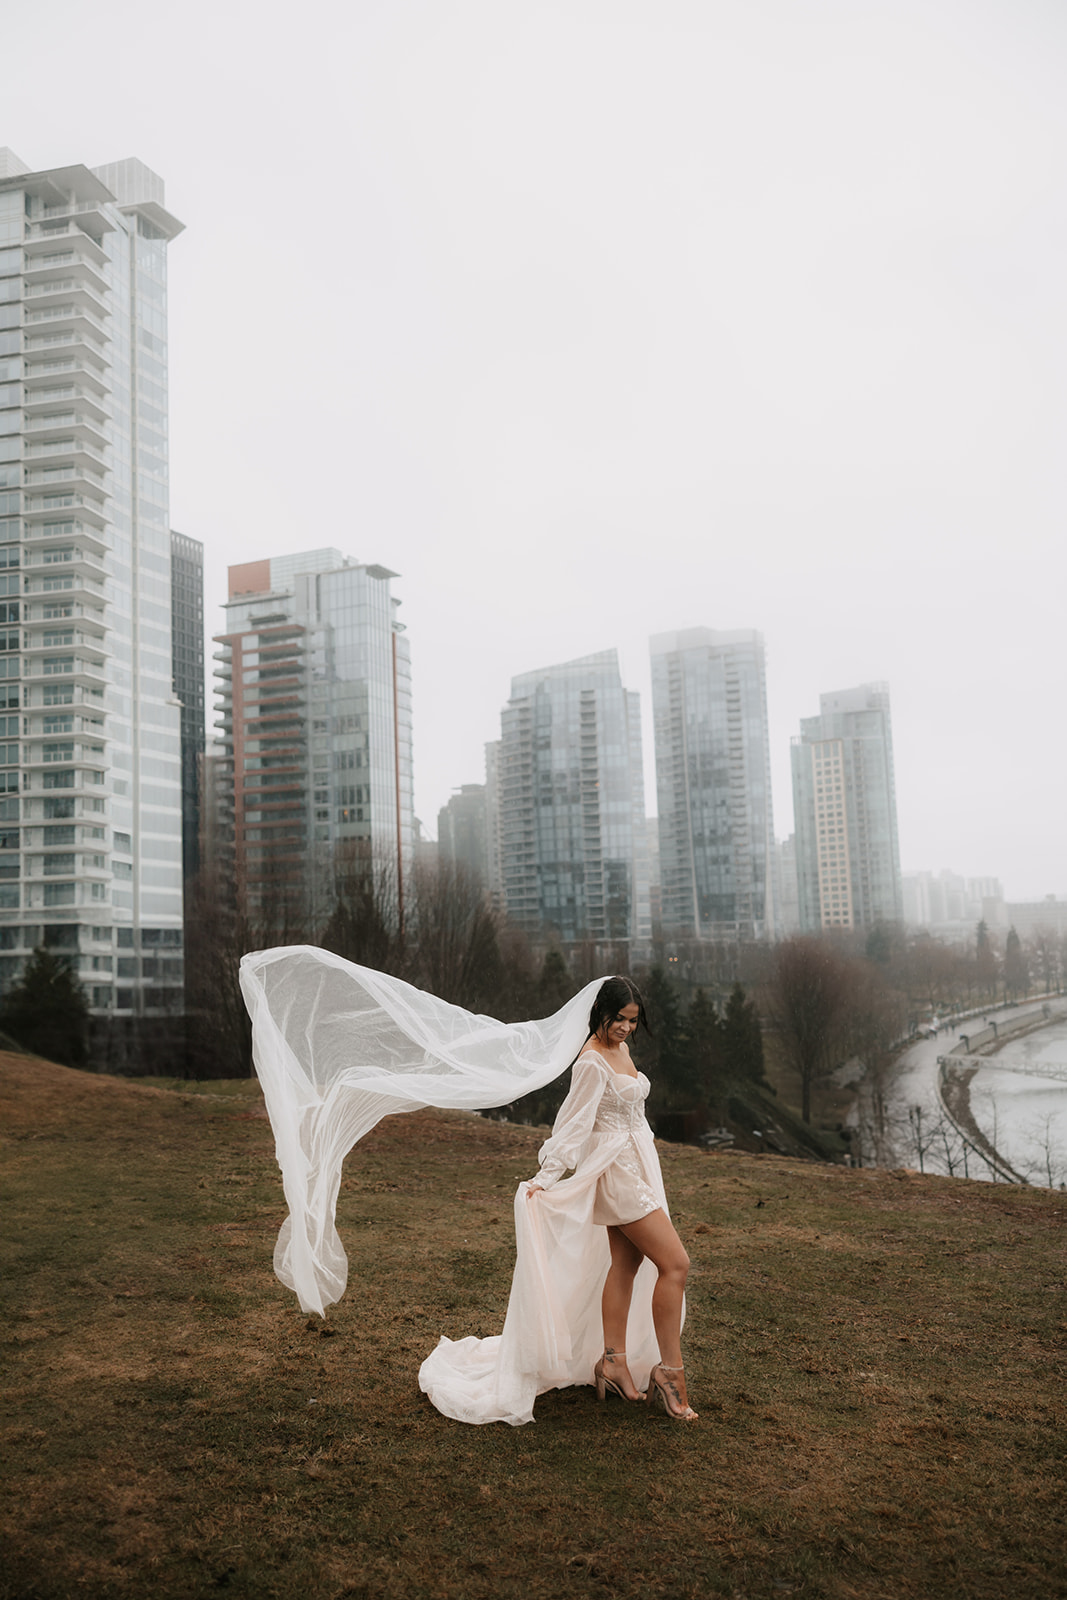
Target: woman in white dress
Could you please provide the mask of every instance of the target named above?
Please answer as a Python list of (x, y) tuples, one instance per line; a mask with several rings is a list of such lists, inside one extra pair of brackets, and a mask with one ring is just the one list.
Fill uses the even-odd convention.
[(638, 987), (625, 977), (605, 980), (594, 1001), (589, 1022), (590, 1036), (574, 1066), (571, 1090), (559, 1113), (550, 1139), (541, 1147), (539, 1176), (526, 1187), (527, 1200), (532, 1202), (560, 1181), (569, 1166), (579, 1171), (591, 1142), (616, 1144), (619, 1128), (626, 1129), (626, 1141), (596, 1178), (592, 1223), (606, 1228), (611, 1258), (601, 1297), (604, 1350), (593, 1371), (599, 1400), (609, 1393), (630, 1401), (645, 1398), (635, 1385), (627, 1363), (627, 1328), (637, 1270), (647, 1258), (658, 1272), (651, 1298), (651, 1312), (660, 1359), (650, 1370), (647, 1400), (658, 1398), (671, 1418), (694, 1422), (698, 1415), (688, 1404), (680, 1342), (689, 1259), (663, 1204), (659, 1165), (643, 1113), (650, 1082), (632, 1063), (627, 1041), (646, 1020)]
[(668, 1217), (659, 1164), (643, 1109), (649, 1081), (635, 1072), (625, 1042), (642, 1016), (641, 1000), (627, 980), (597, 980), (548, 1019), (510, 1024), (468, 1013), (404, 982), (311, 946), (288, 946), (248, 954), (241, 961), (241, 987), (252, 1019), (253, 1053), (273, 1131), (288, 1209), (274, 1252), (275, 1273), (297, 1296), (302, 1311), (324, 1315), (346, 1288), (348, 1264), (334, 1221), (344, 1157), (382, 1117), (430, 1106), (471, 1111), (501, 1106), (547, 1085), (573, 1064), (572, 1084), (533, 1182), (520, 1184), (515, 1197), (516, 1265), (502, 1334), (441, 1341), (420, 1368), (419, 1384), (442, 1414), (469, 1423), (531, 1423), (535, 1398), (550, 1389), (595, 1382), (599, 1392), (638, 1398), (643, 1388), (675, 1418), (694, 1420), (686, 1399), (679, 1342), (687, 1258)]

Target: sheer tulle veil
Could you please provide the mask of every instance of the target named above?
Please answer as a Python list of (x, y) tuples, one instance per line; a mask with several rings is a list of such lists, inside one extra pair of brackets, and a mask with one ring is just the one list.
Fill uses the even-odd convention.
[(540, 1021), (506, 1024), (446, 1003), (399, 980), (311, 946), (290, 946), (247, 954), (241, 962), (240, 984), (252, 1021), (254, 1059), (273, 1130), (289, 1214), (277, 1241), (273, 1263), (279, 1279), (296, 1293), (302, 1310), (321, 1314), (345, 1292), (348, 1262), (335, 1227), (335, 1210), (344, 1156), (384, 1115), (429, 1107), (477, 1110), (503, 1105), (552, 1081), (567, 1069), (585, 1042), (590, 1007), (603, 978), (588, 985), (556, 1014)]

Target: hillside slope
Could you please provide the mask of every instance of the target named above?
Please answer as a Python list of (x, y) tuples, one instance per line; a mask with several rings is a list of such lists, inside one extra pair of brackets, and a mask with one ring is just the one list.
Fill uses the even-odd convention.
[(0, 1118), (4, 1175), (3, 1284), (7, 1380), (0, 1409), (0, 1461), (10, 1482), (0, 1515), (5, 1551), (0, 1594), (10, 1600), (65, 1600), (72, 1595), (186, 1600), (199, 1595), (537, 1600), (560, 1596), (806, 1596), (980, 1600), (1061, 1595), (1067, 1587), (1064, 1456), (1064, 1197), (1054, 1193), (661, 1146), (668, 1194), (693, 1261), (685, 1355), (700, 1424), (684, 1429), (640, 1406), (599, 1405), (585, 1387), (542, 1397), (532, 1427), (471, 1429), (442, 1420), (416, 1390), (417, 1365), (439, 1337), (499, 1332), (510, 1286), (513, 1185), (533, 1171), (542, 1133), (458, 1114), (422, 1113), (384, 1123), (348, 1161), (338, 1221), (352, 1263), (348, 1293), (325, 1324), (304, 1318), (272, 1273), (271, 1250), (285, 1210), (270, 1132), (251, 1085), (213, 1086), (212, 1093), (168, 1092), (0, 1054)]

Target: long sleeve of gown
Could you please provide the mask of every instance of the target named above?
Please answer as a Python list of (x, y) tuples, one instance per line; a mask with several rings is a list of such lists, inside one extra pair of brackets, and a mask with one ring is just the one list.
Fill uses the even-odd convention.
[(545, 1189), (550, 1189), (569, 1171), (577, 1168), (583, 1150), (593, 1129), (596, 1113), (605, 1087), (607, 1070), (595, 1052), (589, 1051), (580, 1056), (573, 1069), (571, 1088), (558, 1113), (552, 1132), (539, 1151), (540, 1171), (533, 1181)]

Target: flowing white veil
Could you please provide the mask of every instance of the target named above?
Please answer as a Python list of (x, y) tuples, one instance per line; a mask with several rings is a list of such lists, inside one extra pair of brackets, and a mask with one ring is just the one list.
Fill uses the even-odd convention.
[(344, 1158), (357, 1141), (385, 1115), (428, 1106), (474, 1110), (503, 1105), (554, 1080), (571, 1064), (587, 1037), (589, 1009), (603, 979), (594, 980), (551, 1018), (509, 1025), (441, 1001), (396, 978), (357, 965), (316, 947), (297, 945), (247, 954), (241, 962), (240, 984), (252, 1021), (254, 1059), (273, 1129), (289, 1214), (275, 1247), (274, 1266), (280, 1280), (296, 1292), (302, 1311), (321, 1314), (345, 1292), (348, 1262), (335, 1227), (335, 1209)]

